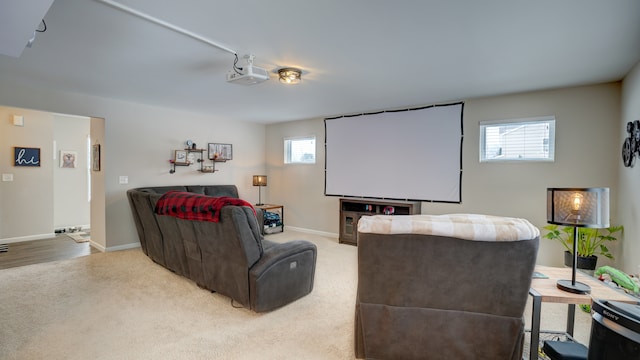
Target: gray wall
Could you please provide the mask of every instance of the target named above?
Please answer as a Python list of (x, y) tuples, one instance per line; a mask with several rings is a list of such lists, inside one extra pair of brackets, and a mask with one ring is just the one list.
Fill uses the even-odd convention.
[[(54, 126), (53, 115), (45, 112), (6, 107), (0, 107), (0, 174), (13, 174), (13, 182), (0, 182), (0, 235), (0, 239), (29, 240), (53, 236), (53, 213), (54, 209), (53, 200), (54, 193), (53, 170), (54, 166), (53, 153), (53, 134)], [(40, 148), (40, 167), (13, 167), (14, 146), (23, 147)], [(24, 127), (13, 126), (13, 115), (20, 115), (24, 117)]]
[[(619, 190), (619, 217), (625, 226), (625, 235), (622, 244), (623, 253), (619, 261), (620, 267), (629, 273), (640, 274), (640, 186), (640, 160), (636, 152), (636, 162), (634, 167), (628, 168), (622, 165), (621, 155), (614, 160), (618, 168), (620, 181)], [(622, 140), (627, 137), (626, 126), (627, 122), (640, 119), (640, 64), (639, 62), (623, 81), (622, 102), (622, 113), (618, 129), (619, 139), (618, 144), (621, 149)]]
[[(546, 226), (546, 187), (568, 187), (601, 186), (610, 187), (612, 192), (612, 223), (622, 223), (617, 215), (618, 181), (617, 169), (619, 154), (620, 82), (607, 84), (465, 100), (464, 117), (462, 204), (423, 203), (421, 212), (429, 214), (458, 213), (479, 213), (527, 218), (538, 227)], [(287, 225), (337, 235), (339, 227), (338, 198), (324, 197), (324, 139), (323, 118), (267, 126), (267, 155), (269, 183), (266, 189), (266, 201), (285, 204)], [(556, 115), (556, 161), (552, 163), (479, 163), (479, 121), (529, 117)], [(316, 134), (318, 144), (316, 165), (292, 165), (283, 163), (283, 137)], [(545, 239), (541, 245), (538, 263), (550, 265), (562, 265), (562, 247)], [(385, 174), (385, 163), (380, 163), (380, 175), (388, 178), (391, 187), (395, 176), (410, 176), (410, 174)], [(607, 264), (606, 259), (599, 264)]]
[[(136, 246), (138, 241), (126, 196), (126, 189), (140, 186), (190, 184), (237, 184), (241, 196), (251, 202), (257, 202), (258, 194), (252, 183), (252, 174), (264, 174), (265, 125), (241, 122), (231, 123), (214, 115), (199, 114), (71, 93), (47, 91), (3, 81), (0, 85), (0, 105), (11, 106), (60, 113), (103, 118), (105, 123), (103, 155), (105, 242), (101, 247), (107, 250), (115, 250)], [(200, 146), (205, 146), (209, 142), (233, 143), (233, 160), (219, 165), (220, 171), (213, 174), (203, 174), (196, 171), (194, 166), (178, 168), (175, 174), (169, 174), (169, 161), (175, 149), (183, 148), (186, 139), (191, 139)], [(119, 176), (128, 176), (128, 184), (119, 184)], [(42, 192), (42, 196), (52, 196), (53, 192), (52, 188)], [(45, 155), (51, 157), (51, 146), (47, 145), (49, 153)], [(3, 139), (3, 146), (9, 142)]]
[[(258, 191), (251, 184), (251, 175), (265, 173), (269, 176), (269, 185), (263, 189), (263, 201), (285, 204), (285, 218), (288, 226), (334, 236), (338, 233), (338, 198), (324, 197), (324, 128), (323, 119), (311, 119), (266, 126), (248, 123), (231, 123), (212, 114), (206, 115), (75, 94), (44, 91), (3, 82), (0, 86), (0, 104), (62, 113), (101, 117), (105, 119), (104, 152), (104, 209), (106, 238), (105, 249), (117, 249), (133, 246), (137, 240), (125, 194), (126, 189), (138, 186), (178, 184), (237, 184), (242, 197), (252, 202), (257, 201)], [(614, 83), (467, 100), (465, 101), (462, 204), (423, 204), (423, 213), (478, 212), (491, 214), (524, 217), (541, 227), (545, 225), (545, 188), (550, 187), (579, 186), (609, 186), (612, 192), (612, 223), (626, 226), (625, 234), (613, 251), (617, 256), (616, 266), (631, 272), (638, 272), (640, 228), (636, 224), (640, 199), (636, 188), (638, 167), (621, 169), (620, 149), (627, 120), (640, 118), (640, 71), (637, 66), (622, 84)], [(484, 120), (530, 117), (542, 115), (556, 115), (556, 163), (504, 164), (478, 163), (478, 122)], [(199, 174), (191, 168), (179, 168), (176, 174), (170, 176), (168, 164), (173, 149), (182, 148), (184, 140), (189, 138), (202, 145), (211, 141), (232, 143), (234, 147), (234, 160), (220, 166), (221, 171), (214, 174)], [(316, 165), (283, 165), (283, 137), (316, 134), (318, 147)], [(538, 260), (540, 264), (561, 265), (561, 246), (543, 239)], [(4, 130), (0, 136), (3, 146), (17, 135), (6, 135)], [(117, 182), (120, 175), (129, 175), (129, 184), (122, 185)], [(15, 193), (2, 191), (0, 195), (3, 202)], [(397, 174), (384, 174), (384, 164), (380, 164), (380, 175), (391, 178)], [(5, 221), (7, 209), (0, 209), (1, 218)], [(53, 192), (40, 190), (43, 197)], [(10, 218), (18, 221), (17, 213)]]

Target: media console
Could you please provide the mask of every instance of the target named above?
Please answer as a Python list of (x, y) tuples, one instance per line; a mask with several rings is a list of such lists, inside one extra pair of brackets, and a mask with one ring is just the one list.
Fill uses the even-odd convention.
[(368, 215), (407, 215), (420, 214), (421, 210), (421, 202), (417, 201), (405, 201), (383, 200), (352, 198), (340, 198), (340, 223), (339, 242), (353, 245), (357, 245), (357, 224), (360, 217)]

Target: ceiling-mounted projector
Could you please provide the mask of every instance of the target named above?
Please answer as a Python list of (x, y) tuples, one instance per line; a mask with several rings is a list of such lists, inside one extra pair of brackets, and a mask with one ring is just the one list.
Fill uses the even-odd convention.
[(269, 75), (268, 71), (262, 68), (253, 65), (254, 55), (244, 55), (247, 60), (247, 65), (239, 69), (234, 63), (234, 68), (227, 73), (227, 82), (232, 83), (243, 85), (252, 85), (261, 83), (265, 81), (269, 80)]

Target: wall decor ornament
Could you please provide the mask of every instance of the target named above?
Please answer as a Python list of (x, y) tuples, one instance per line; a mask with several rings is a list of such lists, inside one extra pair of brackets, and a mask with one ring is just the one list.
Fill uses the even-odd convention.
[(100, 171), (100, 165), (101, 157), (100, 159), (101, 145), (99, 144), (95, 144), (93, 145), (92, 146), (92, 171)]
[(77, 166), (77, 152), (74, 151), (62, 150), (60, 152), (60, 165), (58, 165), (62, 168), (76, 168)]
[(232, 160), (232, 144), (210, 143), (208, 145), (208, 159), (216, 161), (223, 161)]
[(628, 122), (626, 126), (626, 130), (628, 135), (625, 139), (623, 143), (622, 152), (622, 156), (623, 162), (625, 167), (633, 167), (635, 164), (635, 160), (636, 152), (640, 157), (640, 120), (637, 120)]
[(173, 163), (176, 165), (184, 166), (189, 165), (188, 158), (188, 151), (186, 150), (175, 150), (175, 153)]
[(40, 148), (32, 148), (18, 147), (14, 147), (14, 166), (40, 167)]

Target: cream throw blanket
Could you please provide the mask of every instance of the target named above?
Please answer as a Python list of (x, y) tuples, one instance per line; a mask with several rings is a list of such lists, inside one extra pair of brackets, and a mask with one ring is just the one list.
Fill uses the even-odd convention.
[(452, 237), (469, 240), (490, 241), (513, 241), (534, 239), (540, 235), (540, 230), (525, 219), (475, 214), (451, 214), (447, 215), (386, 215), (362, 216), (358, 222), (358, 232), (363, 233), (394, 234), (415, 234), (434, 235)]

